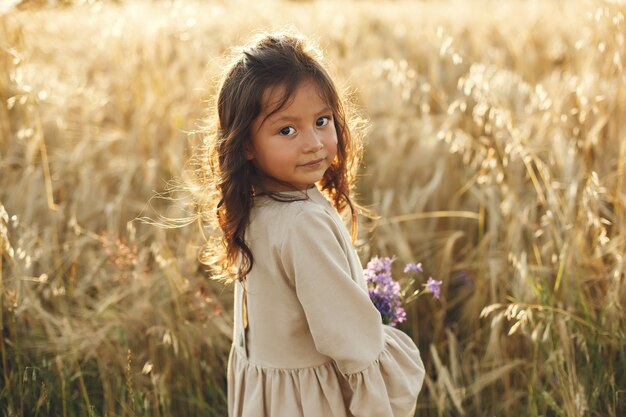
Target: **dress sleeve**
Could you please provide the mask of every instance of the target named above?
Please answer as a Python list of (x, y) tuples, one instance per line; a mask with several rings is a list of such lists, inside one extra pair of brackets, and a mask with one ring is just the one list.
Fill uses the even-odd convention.
[(352, 278), (346, 251), (353, 248), (343, 248), (340, 228), (326, 211), (303, 210), (294, 219), (294, 223), (287, 225), (281, 248), (281, 256), (286, 273), (293, 278), (297, 296), (303, 308), (317, 351), (333, 359), (339, 371), (346, 379), (352, 391), (349, 409), (354, 417), (407, 417), (413, 415), (418, 394), (424, 380), (424, 369), (418, 349), (410, 338), (399, 330), (383, 325), (379, 314), (367, 294)]

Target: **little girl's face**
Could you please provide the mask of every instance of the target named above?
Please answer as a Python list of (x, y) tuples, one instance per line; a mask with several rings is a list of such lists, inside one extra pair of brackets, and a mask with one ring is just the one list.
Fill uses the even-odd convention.
[[(267, 114), (282, 97), (283, 87), (268, 89), (263, 96), (263, 107), (261, 113), (253, 122), (251, 128), (251, 146), (247, 153), (247, 157), (261, 171), (267, 176), (289, 183), (299, 189), (306, 189), (321, 179), (337, 154), (337, 136), (334, 124), (332, 111), (313, 82), (305, 81), (299, 85), (286, 105), (266, 119)], [(273, 182), (266, 181), (264, 184), (268, 191), (284, 191), (285, 187)]]

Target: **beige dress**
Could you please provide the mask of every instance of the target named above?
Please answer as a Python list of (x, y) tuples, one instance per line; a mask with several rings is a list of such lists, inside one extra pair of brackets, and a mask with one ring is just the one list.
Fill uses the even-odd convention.
[[(403, 332), (381, 324), (381, 317), (369, 298), (360, 263), (347, 230), (334, 208), (317, 188), (310, 188), (306, 201), (278, 202), (266, 196), (256, 197), (246, 240), (254, 255), (254, 266), (244, 284), (238, 282), (235, 287), (235, 318), (234, 339), (228, 366), (228, 409), (230, 417), (406, 417), (414, 414), (417, 399), (425, 374), (419, 352), (413, 341)], [(287, 192), (286, 196), (305, 196), (304, 192)], [(248, 307), (244, 313), (243, 302)]]

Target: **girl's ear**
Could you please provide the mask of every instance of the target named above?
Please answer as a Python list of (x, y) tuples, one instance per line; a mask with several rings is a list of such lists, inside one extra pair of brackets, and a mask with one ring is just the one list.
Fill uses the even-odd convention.
[(245, 155), (247, 160), (253, 160), (254, 158), (254, 154), (252, 150), (249, 145), (246, 145), (245, 148)]

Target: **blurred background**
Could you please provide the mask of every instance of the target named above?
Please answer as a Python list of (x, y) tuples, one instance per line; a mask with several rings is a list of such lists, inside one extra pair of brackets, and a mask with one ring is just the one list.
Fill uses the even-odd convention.
[[(396, 256), (394, 275), (404, 287), (421, 285), (428, 274), (444, 281), (440, 301), (424, 297), (407, 306), (409, 320), (400, 327), (417, 341), (428, 371), (416, 416), (626, 416), (626, 183), (626, 92), (625, 3), (616, 1), (277, 1), (1, 1), (0, 5), (0, 412), (5, 416), (226, 416), (225, 369), (231, 338), (231, 289), (215, 282), (195, 257), (208, 232), (195, 224), (174, 228), (159, 227), (140, 217), (157, 221), (188, 216), (189, 198), (177, 191), (208, 110), (226, 52), (260, 30), (295, 28), (320, 43), (338, 85), (349, 93), (371, 124), (358, 186), (358, 200), (378, 214), (379, 220), (362, 218), (358, 249), (364, 263), (372, 256)], [(423, 262), (425, 274), (414, 282), (400, 270), (405, 262)]]

